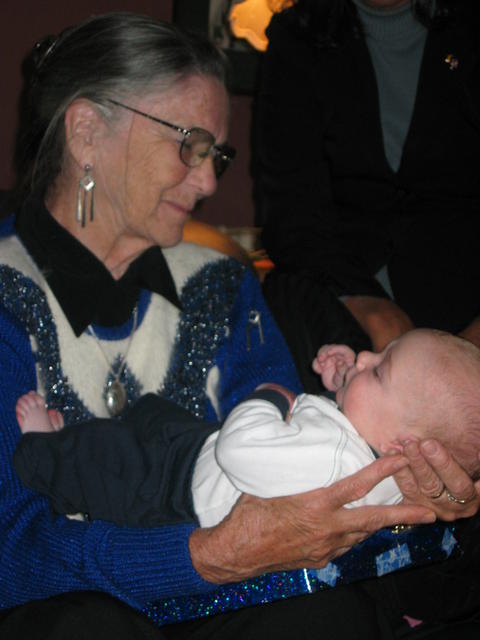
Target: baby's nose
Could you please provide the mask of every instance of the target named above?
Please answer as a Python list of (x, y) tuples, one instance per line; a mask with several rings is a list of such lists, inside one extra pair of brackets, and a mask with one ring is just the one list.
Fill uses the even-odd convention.
[(366, 368), (375, 356), (372, 352), (366, 351), (362, 351), (357, 354), (355, 365), (358, 370), (362, 370)]

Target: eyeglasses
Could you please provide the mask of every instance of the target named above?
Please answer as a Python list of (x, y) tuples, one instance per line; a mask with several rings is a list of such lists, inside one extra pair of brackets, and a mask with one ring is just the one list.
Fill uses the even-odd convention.
[(168, 127), (182, 134), (183, 138), (180, 144), (179, 155), (182, 162), (188, 167), (193, 168), (198, 166), (210, 155), (212, 156), (214, 168), (217, 179), (223, 174), (235, 156), (235, 149), (227, 145), (215, 145), (215, 137), (208, 131), (198, 127), (187, 129), (173, 124), (115, 100), (109, 99), (111, 103), (153, 121)]

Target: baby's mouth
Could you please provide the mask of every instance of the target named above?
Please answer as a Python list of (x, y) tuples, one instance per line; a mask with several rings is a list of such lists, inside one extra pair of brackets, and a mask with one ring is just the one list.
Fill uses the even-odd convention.
[(343, 378), (342, 384), (342, 388), (346, 388), (345, 387), (350, 381), (355, 372), (355, 364), (348, 369), (346, 371)]

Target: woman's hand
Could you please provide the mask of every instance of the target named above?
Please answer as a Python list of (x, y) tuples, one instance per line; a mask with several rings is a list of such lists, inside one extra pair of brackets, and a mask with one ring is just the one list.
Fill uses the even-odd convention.
[(387, 456), (376, 461), (355, 474), (328, 487), (298, 495), (268, 499), (262, 499), (245, 495), (241, 496), (229, 516), (215, 527), (194, 530), (189, 543), (192, 561), (196, 570), (205, 580), (216, 583), (226, 583), (250, 578), (266, 572), (307, 567), (320, 568), (379, 529), (400, 523), (409, 524), (433, 522), (435, 517), (431, 510), (417, 505), (371, 506), (347, 509), (343, 506), (362, 497), (384, 478), (398, 472), (408, 463), (403, 456)]
[(410, 466), (404, 468), (394, 476), (405, 498), (406, 503), (423, 504), (435, 512), (438, 518), (447, 521), (473, 516), (478, 510), (480, 506), (480, 481), (473, 483), (465, 471), (438, 441), (431, 439), (421, 442), (410, 442), (404, 446), (403, 452), (410, 462)]

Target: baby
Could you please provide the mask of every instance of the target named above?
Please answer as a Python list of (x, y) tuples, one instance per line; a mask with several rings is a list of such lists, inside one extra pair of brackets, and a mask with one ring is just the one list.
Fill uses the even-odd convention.
[[(30, 433), (22, 438), (13, 460), (23, 483), (50, 496), (55, 509), (63, 513), (78, 511), (123, 524), (147, 526), (182, 520), (198, 520), (202, 526), (213, 526), (227, 514), (241, 493), (270, 497), (307, 491), (329, 484), (356, 471), (380, 455), (401, 450), (405, 442), (434, 436), (444, 444), (475, 480), (480, 476), (480, 350), (465, 340), (434, 330), (413, 330), (393, 342), (381, 353), (361, 352), (356, 356), (348, 346), (328, 345), (320, 349), (312, 365), (328, 390), (336, 392), (336, 403), (324, 397), (302, 394), (295, 398), (289, 391), (276, 385), (263, 385), (231, 412), (222, 426), (202, 423), (159, 396), (145, 396), (128, 416), (128, 421), (97, 419), (64, 429), (61, 414), (47, 411), (40, 396), (32, 391), (17, 402), (17, 417), (23, 433), (40, 430), (57, 433)], [(393, 478), (387, 478), (354, 505), (397, 503), (403, 498)], [(114, 499), (120, 494), (129, 494), (122, 510)]]

